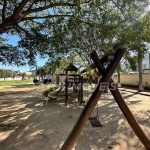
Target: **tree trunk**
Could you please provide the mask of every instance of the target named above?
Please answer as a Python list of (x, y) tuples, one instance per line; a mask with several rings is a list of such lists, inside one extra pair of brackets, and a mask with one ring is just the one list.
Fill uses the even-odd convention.
[(95, 77), (95, 84), (99, 83), (98, 82), (98, 77)]
[(142, 69), (142, 56), (140, 55), (140, 51), (138, 54), (138, 63), (139, 77), (139, 91), (143, 91), (144, 89), (143, 82)]
[(117, 69), (118, 81), (117, 85), (119, 86), (117, 87), (121, 87), (120, 76), (120, 70), (121, 68), (120, 63)]
[(88, 80), (90, 86), (91, 84), (92, 86), (92, 76), (89, 76), (89, 82)]
[(120, 72), (118, 70), (118, 83), (120, 83)]
[(41, 75), (41, 80), (43, 80), (43, 76), (45, 75)]

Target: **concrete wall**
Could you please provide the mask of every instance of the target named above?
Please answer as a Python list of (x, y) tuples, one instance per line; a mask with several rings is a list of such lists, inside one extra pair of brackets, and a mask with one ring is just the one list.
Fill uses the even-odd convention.
[(17, 80), (21, 80), (22, 78), (21, 77), (17, 77), (13, 79), (14, 78), (8, 77), (10, 78), (7, 78), (3, 79), (5, 78), (0, 78), (0, 81), (8, 81)]
[[(123, 74), (120, 76), (121, 80), (120, 78), (121, 84), (129, 85), (138, 86), (139, 84), (139, 74)], [(150, 87), (150, 73), (146, 73), (148, 74), (143, 74), (143, 81), (144, 87)], [(113, 78), (113, 79), (117, 84), (118, 79), (117, 75), (116, 77)]]

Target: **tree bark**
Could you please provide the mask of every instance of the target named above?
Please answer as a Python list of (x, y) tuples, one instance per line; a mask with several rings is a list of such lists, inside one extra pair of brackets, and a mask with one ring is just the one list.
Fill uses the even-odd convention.
[(118, 83), (120, 83), (120, 71), (118, 71)]
[(121, 87), (120, 76), (120, 70), (121, 68), (120, 63), (117, 69), (118, 81), (117, 85), (119, 86), (117, 87)]

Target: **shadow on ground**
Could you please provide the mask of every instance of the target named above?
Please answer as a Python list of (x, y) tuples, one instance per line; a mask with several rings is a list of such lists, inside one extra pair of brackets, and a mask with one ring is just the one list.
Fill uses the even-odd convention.
[[(76, 95), (70, 92), (69, 97), (69, 105), (67, 108), (64, 104), (64, 100), (63, 91), (57, 96), (57, 100), (50, 100), (47, 105), (43, 104), (43, 97), (41, 93), (43, 89), (39, 88), (40, 89), (33, 89), (27, 92), (12, 94), (8, 94), (4, 97), (0, 97), (0, 143), (0, 149), (9, 150), (51, 150), (59, 150), (61, 146), (67, 137), (78, 118), (80, 114), (84, 107), (78, 104)], [(88, 120), (78, 140), (75, 145), (75, 150), (106, 150), (110, 149), (119, 150), (132, 150), (136, 149), (143, 150), (145, 149), (134, 133), (128, 124), (125, 118), (110, 93), (107, 93), (102, 96), (98, 103), (98, 111), (99, 118), (104, 127), (100, 128), (93, 128)], [(150, 111), (144, 110), (140, 106), (139, 110), (135, 109), (143, 104), (142, 99), (135, 98), (133, 97), (139, 95), (123, 92), (123, 96), (130, 109), (132, 110), (139, 123), (143, 129), (148, 135), (150, 138), (150, 131), (149, 126), (150, 122), (148, 118), (150, 117)], [(88, 91), (88, 97), (87, 96), (87, 92), (83, 94), (85, 94), (87, 101), (92, 91)], [(96, 114), (96, 109), (94, 109), (94, 114)], [(56, 94), (53, 91), (52, 95)]]

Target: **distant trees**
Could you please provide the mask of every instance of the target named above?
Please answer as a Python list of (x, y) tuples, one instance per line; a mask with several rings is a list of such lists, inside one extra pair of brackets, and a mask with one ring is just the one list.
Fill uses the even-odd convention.
[[(150, 41), (149, 32), (150, 23), (149, 10), (145, 8), (149, 5), (149, 0), (142, 1), (116, 0), (99, 0), (86, 1), (76, 0), (71, 1), (61, 0), (12, 0), (14, 1), (0, 0), (0, 9), (1, 13), (0, 22), (0, 56), (4, 57), (3, 63), (7, 63), (12, 64), (12, 62), (18, 65), (23, 65), (24, 63), (33, 64), (35, 61), (35, 56), (39, 55), (41, 58), (48, 57), (50, 63), (60, 59), (65, 61), (74, 53), (80, 54), (81, 58), (89, 64), (91, 63), (89, 52), (95, 50), (102, 56), (110, 53), (114, 53), (114, 45), (118, 44), (118, 48), (123, 47), (128, 51), (138, 51), (139, 49), (144, 50), (141, 46), (141, 43)], [(5, 44), (6, 40), (1, 37), (2, 33), (5, 33), (13, 35), (18, 35), (20, 39), (16, 48), (11, 45)], [(58, 64), (54, 65), (51, 64), (52, 71), (56, 69)], [(141, 61), (140, 57), (139, 61)]]
[(4, 80), (7, 78), (13, 78), (13, 79), (17, 77), (20, 77), (22, 81), (25, 80), (25, 77), (29, 76), (24, 72), (17, 74), (18, 73), (11, 71), (13, 70), (4, 69), (0, 69), (0, 78), (4, 78)]
[(22, 79), (22, 81), (25, 80), (26, 74), (25, 72), (22, 72), (20, 75)]
[(13, 78), (17, 77), (17, 73), (16, 72), (12, 72), (13, 76), (12, 75)]
[(10, 70), (8, 70), (0, 69), (0, 78), (4, 78), (5, 81), (5, 78), (8, 78), (13, 76), (13, 72)]

